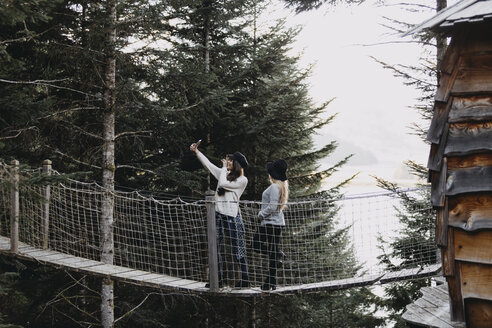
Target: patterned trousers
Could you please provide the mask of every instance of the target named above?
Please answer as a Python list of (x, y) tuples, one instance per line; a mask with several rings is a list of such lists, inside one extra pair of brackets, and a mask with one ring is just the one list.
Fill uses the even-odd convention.
[(248, 269), (246, 259), (246, 251), (244, 239), (244, 227), (243, 222), (239, 214), (235, 217), (224, 215), (217, 212), (216, 215), (216, 229), (217, 245), (219, 280), (223, 280), (223, 262), (221, 252), (224, 242), (224, 236), (226, 232), (229, 237), (232, 254), (233, 257), (239, 266), (241, 273), (241, 280), (248, 281)]

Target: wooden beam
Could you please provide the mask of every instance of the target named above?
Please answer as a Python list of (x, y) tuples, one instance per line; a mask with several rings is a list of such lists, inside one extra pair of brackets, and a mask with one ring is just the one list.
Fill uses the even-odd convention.
[(434, 144), (439, 144), (440, 140), (442, 134), (450, 112), (451, 105), (453, 102), (451, 98), (447, 103), (443, 102), (435, 102), (434, 107), (433, 115), (429, 129), (427, 135), (426, 140)]
[[(448, 290), (450, 298), (450, 313), (452, 321), (464, 321), (465, 319), (463, 297), (462, 299), (460, 275), (456, 275), (454, 276), (446, 277), (448, 285)], [(457, 270), (459, 270), (459, 262), (457, 262)]]
[(488, 229), (492, 228), (492, 193), (473, 193), (471, 194), (465, 194), (449, 198), (449, 211), (448, 224), (453, 227), (461, 228), (467, 231), (474, 231), (480, 229)]
[[(492, 93), (492, 55), (488, 54), (483, 55), (471, 55), (461, 56), (458, 65), (458, 69), (459, 73), (455, 75), (453, 70), (454, 81), (447, 82), (446, 87), (443, 92), (443, 99), (451, 83), (452, 85), (451, 90), (450, 90), (453, 95), (482, 94)], [(445, 78), (451, 79), (452, 77), (446, 74)]]
[(433, 179), (431, 187), (431, 202), (434, 207), (444, 207), (444, 201), (446, 193), (446, 187), (447, 165), (447, 160), (445, 157), (442, 161), (442, 165), (440, 169), (440, 173), (439, 176), (433, 174)]
[(466, 325), (467, 327), (480, 328), (490, 328), (492, 321), (492, 301), (488, 301), (476, 299), (465, 299)]
[(463, 60), (460, 55), (451, 73), (442, 72), (441, 77), (439, 81), (439, 85), (436, 91), (435, 98), (435, 102), (442, 102), (447, 103), (451, 93), (454, 84), (461, 66)]
[(460, 262), (456, 263), (460, 263), (461, 283), (461, 290), (463, 298), (476, 298), (488, 300), (492, 300), (492, 265), (482, 264), (478, 263)]
[(475, 192), (485, 192), (492, 191), (492, 165), (487, 167), (480, 167), (448, 171), (448, 176), (446, 184), (446, 194), (449, 196)]
[(451, 156), (447, 158), (448, 164), (448, 170), (452, 171), (453, 170), (468, 168), (479, 167), (483, 167), (492, 166), (492, 153), (483, 153), (479, 154), (473, 154), (465, 156)]
[(440, 172), (441, 168), (441, 164), (444, 153), (445, 148), (447, 141), (449, 128), (449, 124), (447, 122), (444, 127), (443, 134), (442, 132), (440, 143), (436, 145), (437, 144), (432, 144), (427, 165), (427, 167), (431, 170)]
[(492, 230), (485, 230), (474, 232), (467, 232), (460, 229), (454, 229), (454, 246), (455, 260), (458, 260), (486, 264), (492, 264)]
[(492, 151), (492, 122), (487, 122), (485, 123), (456, 123), (450, 124), (448, 136), (445, 147), (444, 155), (449, 156), (458, 155), (460, 156), (470, 154)]
[(437, 211), (436, 224), (436, 230), (435, 234), (436, 244), (440, 247), (445, 247), (448, 245), (447, 242), (448, 220), (448, 201), (446, 196), (445, 198), (445, 202), (444, 207), (440, 208)]
[(451, 277), (456, 275), (455, 269), (454, 252), (454, 246), (453, 248), (454, 240), (454, 235), (453, 228), (449, 227), (451, 228), (448, 228), (447, 237), (447, 244), (448, 246), (442, 250), (442, 261), (443, 275), (446, 277)]
[(483, 54), (492, 54), (492, 41), (490, 33), (489, 25), (482, 24), (478, 24), (475, 26), (470, 26), (467, 28), (467, 32), (463, 33), (458, 37), (465, 42), (462, 42), (459, 50), (460, 54), (464, 55)]
[(448, 121), (451, 123), (455, 123), (471, 121), (479, 121), (492, 120), (492, 97), (488, 96), (473, 96), (471, 97), (454, 97), (452, 103), (451, 107), (449, 111)]
[(445, 54), (442, 59), (440, 67), (438, 69), (442, 72), (448, 74), (452, 74), (460, 55), (460, 53), (463, 49), (463, 45), (468, 38), (457, 35), (452, 37), (451, 41), (446, 50)]

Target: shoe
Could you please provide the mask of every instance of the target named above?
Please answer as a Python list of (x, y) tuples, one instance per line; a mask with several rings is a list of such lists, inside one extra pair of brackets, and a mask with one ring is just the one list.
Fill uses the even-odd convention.
[(265, 291), (272, 290), (276, 290), (276, 279), (274, 278), (267, 278), (265, 282), (261, 287), (261, 290)]
[(249, 286), (249, 282), (248, 280), (244, 280), (240, 279), (242, 280), (237, 281), (234, 286), (236, 288), (248, 288)]
[(276, 286), (275, 284), (265, 283), (261, 286), (261, 290), (266, 291), (272, 290), (276, 290)]
[[(223, 288), (223, 282), (221, 279), (218, 283), (218, 287), (220, 288)], [(206, 283), (205, 286), (205, 288), (210, 288), (210, 283)]]

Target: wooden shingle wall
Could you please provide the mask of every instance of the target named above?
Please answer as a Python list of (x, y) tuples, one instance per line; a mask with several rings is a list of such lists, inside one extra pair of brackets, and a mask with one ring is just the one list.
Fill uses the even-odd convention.
[(428, 165), (432, 187), (431, 201), (434, 207), (438, 209), (436, 235), (436, 241), (441, 250), (444, 274), (447, 280), (450, 298), (451, 312), (451, 319), (457, 321), (466, 321), (468, 327), (492, 327), (492, 34), (488, 26), (477, 25), (454, 30), (451, 35), (452, 38), (441, 66), (441, 76), (435, 100), (434, 114), (427, 138), (431, 145)]

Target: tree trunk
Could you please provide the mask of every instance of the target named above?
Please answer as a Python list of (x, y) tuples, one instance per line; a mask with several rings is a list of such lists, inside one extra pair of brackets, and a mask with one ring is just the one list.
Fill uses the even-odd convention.
[[(115, 89), (116, 61), (115, 57), (116, 35), (116, 0), (107, 0), (106, 4), (107, 20), (107, 31), (105, 49), (106, 62), (105, 75), (103, 128), (102, 175), (102, 181), (104, 192), (102, 199), (101, 212), (101, 244), (102, 250), (101, 257), (101, 261), (108, 264), (113, 264), (114, 254), (113, 223), (114, 199), (115, 147), (114, 148), (115, 130)], [(106, 328), (113, 327), (114, 321), (114, 302), (113, 281), (108, 278), (104, 278), (102, 282), (101, 299), (101, 320), (102, 326)]]
[[(436, 55), (437, 79), (439, 82), (441, 63), (447, 47), (447, 42), (446, 37), (443, 36), (438, 34), (436, 37), (436, 46), (437, 50)], [(443, 9), (447, 7), (447, 0), (436, 0), (436, 11), (438, 12)]]
[[(204, 41), (203, 39), (204, 45), (204, 61), (205, 73), (208, 74), (210, 73), (210, 35), (211, 5), (212, 7), (211, 1), (206, 0), (202, 3), (205, 8), (204, 27), (204, 35), (203, 33)], [(210, 189), (211, 181), (210, 177), (210, 173), (207, 173), (207, 188)], [(211, 138), (210, 127), (207, 136), (207, 145), (211, 143)]]

